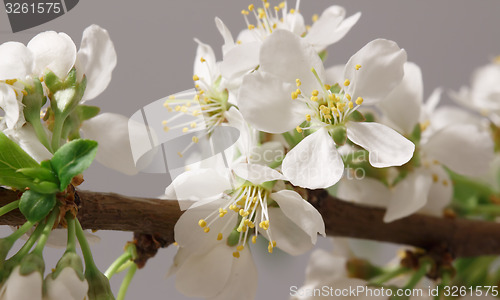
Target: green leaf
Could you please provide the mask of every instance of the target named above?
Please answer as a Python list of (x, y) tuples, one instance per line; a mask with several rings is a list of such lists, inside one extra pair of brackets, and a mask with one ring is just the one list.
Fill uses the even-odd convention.
[(40, 165), (18, 145), (12, 141), (4, 134), (0, 132), (0, 184), (19, 189), (23, 189), (29, 186), (33, 182), (32, 178), (16, 171), (20, 169), (37, 167)]
[(79, 139), (70, 142), (62, 146), (54, 155), (51, 161), (52, 167), (58, 176), (60, 183), (60, 190), (63, 191), (69, 184), (74, 176), (80, 174), (90, 166), (97, 152), (97, 142), (90, 140)]
[(37, 222), (41, 220), (49, 214), (56, 204), (56, 198), (55, 194), (44, 194), (38, 193), (32, 190), (26, 190), (21, 197), (19, 205), (19, 209), (29, 222)]
[(34, 179), (37, 179), (41, 181), (48, 181), (50, 182), (59, 183), (55, 173), (51, 170), (41, 167), (36, 167), (32, 168), (23, 168), (16, 171)]

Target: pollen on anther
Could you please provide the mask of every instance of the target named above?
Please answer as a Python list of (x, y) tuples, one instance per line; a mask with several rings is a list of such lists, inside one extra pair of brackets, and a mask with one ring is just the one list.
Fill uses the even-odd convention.
[(357, 105), (361, 105), (363, 103), (364, 99), (362, 97), (358, 97), (355, 102)]
[(186, 133), (189, 129), (186, 127), (185, 126), (182, 130), (183, 133)]
[(438, 182), (439, 178), (438, 175), (434, 173), (433, 175), (432, 173), (432, 177), (434, 182)]
[(345, 96), (350, 102), (351, 98), (351, 95), (349, 94), (345, 94)]
[(204, 219), (200, 219), (198, 223), (199, 226), (203, 228), (204, 227), (207, 225), (206, 221)]
[(362, 67), (361, 66), (360, 64), (356, 64), (355, 67), (356, 70), (358, 70)]
[(193, 81), (198, 81), (199, 79), (199, 77), (197, 75), (193, 75)]
[(257, 239), (257, 237), (258, 236), (254, 235), (251, 240), (253, 244), (255, 244)]
[(349, 86), (350, 84), (350, 80), (348, 79), (347, 78), (344, 82), (344, 86)]
[(202, 63), (206, 61), (202, 56), (200, 59), (200, 60)]
[(237, 251), (235, 252), (233, 252), (233, 257), (238, 258), (240, 257), (240, 253)]
[(244, 247), (243, 245), (239, 245), (238, 247), (237, 245), (237, 250), (240, 251), (241, 251), (245, 248)]
[(210, 228), (208, 227), (206, 227), (203, 229), (205, 233), (208, 233), (210, 230)]
[(255, 29), (255, 25), (251, 24), (249, 24), (248, 27), (249, 30), (251, 30)]
[(222, 233), (218, 233), (217, 240), (220, 240), (218, 241), (222, 240), (223, 236), (223, 234)]
[(312, 21), (315, 22), (319, 19), (319, 18), (318, 14), (314, 14), (312, 17)]
[(171, 129), (167, 126), (164, 126), (163, 129), (166, 133), (167, 132)]
[(296, 84), (298, 88), (301, 84), (301, 80), (300, 79), (296, 79)]
[(247, 15), (250, 13), (246, 10), (242, 10), (241, 13), (243, 15)]
[(299, 125), (298, 127), (297, 125), (296, 130), (298, 133), (302, 133), (303, 131), (301, 127)]
[(311, 121), (311, 115), (310, 114), (306, 114), (305, 118), (306, 116), (306, 121), (309, 121), (307, 122)]
[(318, 90), (313, 90), (312, 92), (312, 96), (318, 96), (319, 92)]
[(177, 154), (181, 159), (183, 156), (184, 155), (180, 152), (177, 152)]

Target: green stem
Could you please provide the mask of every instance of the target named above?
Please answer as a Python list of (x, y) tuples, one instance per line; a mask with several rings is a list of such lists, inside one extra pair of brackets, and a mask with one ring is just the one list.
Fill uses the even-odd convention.
[(45, 223), (37, 225), (37, 226), (35, 230), (30, 236), (26, 242), (20, 250), (13, 256), (8, 260), (10, 261), (16, 261), (22, 259), (31, 249), (42, 233), (45, 226)]
[(456, 185), (465, 186), (470, 188), (480, 193), (484, 196), (489, 196), (496, 193), (495, 192), (490, 186), (480, 182), (462, 175), (460, 175), (449, 170), (448, 169), (448, 173), (450, 177), (450, 178), (454, 183)]
[(26, 233), (33, 227), (34, 223), (27, 221), (27, 222), (23, 224), (20, 228), (7, 237), (5, 239), (13, 243)]
[(63, 117), (62, 115), (56, 115), (55, 119), (54, 124), (52, 139), (52, 149), (54, 152), (58, 150), (60, 146), (60, 141), (63, 127), (66, 116)]
[(500, 215), (500, 205), (488, 204), (484, 204), (486, 205), (479, 205), (475, 207), (470, 209), (469, 212), (473, 214), (483, 214), (496, 215)]
[(90, 247), (86, 238), (84, 232), (78, 219), (75, 219), (76, 231), (76, 236), (80, 245), (84, 259), (86, 268), (89, 269), (94, 269), (98, 270), (94, 262)]
[(116, 300), (124, 300), (129, 286), (137, 270), (137, 265), (135, 264), (133, 264), (130, 268), (123, 281), (120, 287)]
[(66, 217), (67, 223), (67, 229), (68, 233), (67, 242), (67, 246), (66, 251), (69, 252), (76, 252), (76, 223), (75, 219), (72, 215), (68, 213)]
[(42, 255), (43, 251), (44, 248), (52, 231), (55, 222), (59, 214), (59, 210), (60, 209), (56, 208), (51, 213), (48, 220), (44, 227), (38, 242), (34, 250), (33, 249), (33, 253), (38, 253), (36, 254)]
[(0, 216), (2, 216), (19, 207), (19, 204), (20, 200), (16, 200), (0, 208)]
[(47, 134), (41, 122), (40, 118), (34, 118), (36, 119), (29, 123), (31, 123), (35, 131), (35, 133), (41, 143), (46, 147), (49, 152), (53, 153), (52, 148), (48, 139), (48, 138)]
[(418, 283), (426, 274), (431, 263), (428, 261), (421, 261), (421, 265), (420, 267), (413, 275), (407, 283), (404, 288), (405, 289), (413, 289)]
[(382, 285), (386, 282), (398, 276), (408, 272), (410, 271), (410, 269), (405, 267), (398, 267), (398, 268), (391, 270), (380, 275), (370, 280), (370, 285), (374, 285), (378, 286)]
[(104, 274), (108, 279), (112, 279), (110, 278), (117, 273), (121, 266), (128, 262), (132, 257), (132, 253), (131, 255), (130, 251), (126, 251), (111, 264)]

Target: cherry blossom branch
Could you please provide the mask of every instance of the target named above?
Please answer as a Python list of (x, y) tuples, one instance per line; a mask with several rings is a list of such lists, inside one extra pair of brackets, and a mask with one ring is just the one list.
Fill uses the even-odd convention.
[[(383, 216), (386, 210), (345, 202), (331, 196), (324, 190), (299, 190), (320, 212), (324, 218), (327, 234), (331, 236), (341, 236), (389, 242), (419, 247), (432, 251), (436, 249), (443, 249), (454, 257), (459, 257), (500, 254), (500, 224), (492, 222), (476, 221), (461, 219), (440, 218), (416, 214), (391, 223), (383, 223)], [(147, 244), (139, 256), (142, 263), (155, 254), (158, 248), (167, 246), (174, 242), (174, 225), (182, 213), (176, 201), (129, 197), (116, 194), (85, 191), (78, 191), (75, 201), (79, 208), (78, 217), (84, 229), (127, 231), (134, 232), (136, 241)], [(0, 224), (16, 226), (23, 224), (25, 220), (20, 211), (16, 210), (0, 217)], [(6, 189), (0, 188), (0, 205), (5, 205), (19, 198), (19, 193)]]

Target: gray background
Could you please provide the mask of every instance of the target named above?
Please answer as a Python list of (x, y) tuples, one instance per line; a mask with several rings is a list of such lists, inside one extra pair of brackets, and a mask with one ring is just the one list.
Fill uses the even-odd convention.
[[(82, 0), (74, 9), (62, 17), (30, 30), (12, 34), (4, 11), (0, 11), (0, 42), (14, 40), (27, 43), (37, 32), (48, 30), (62, 31), (68, 33), (78, 45), (84, 28), (94, 23), (108, 29), (118, 54), (118, 64), (109, 88), (91, 104), (102, 106), (102, 112), (116, 112), (129, 116), (143, 106), (163, 97), (192, 87), (192, 67), (196, 48), (194, 36), (212, 45), (220, 58), (220, 48), (222, 41), (213, 22), (215, 16), (219, 16), (231, 30), (234, 35), (245, 26), (240, 11), (248, 5), (248, 1), (196, 1), (192, 0), (176, 1), (164, 1)], [(340, 1), (312, 0), (302, 2), (301, 11), (309, 24), (313, 13), (320, 13), (330, 5), (337, 4), (345, 7), (349, 15), (361, 10), (363, 14), (359, 22), (343, 40), (330, 48), (327, 65), (346, 62), (351, 55), (369, 41), (376, 38), (385, 38), (397, 41), (399, 45), (407, 50), (409, 59), (420, 65), (423, 72), (426, 97), (438, 86), (456, 90), (461, 84), (468, 84), (473, 69), (488, 62), (493, 57), (500, 54), (499, 26), (500, 0), (469, 1), (461, 0), (419, 1), (384, 0)], [(297, 258), (284, 255), (269, 255), (254, 251), (259, 271), (259, 287), (257, 299), (287, 299), (290, 285), (300, 286), (304, 278), (304, 269), (308, 258), (307, 254)], [(109, 191), (138, 196), (159, 196), (167, 184), (165, 176), (145, 174), (129, 177), (95, 164), (86, 173), (83, 188), (105, 192)], [(160, 252), (142, 271), (138, 272), (131, 286), (127, 299), (186, 299), (175, 290), (173, 278), (166, 279), (165, 275), (170, 265), (175, 249), (171, 247)], [(124, 244), (132, 235), (128, 233), (98, 232), (103, 240), (93, 248), (97, 262), (104, 270), (121, 252)], [(51, 250), (46, 253), (53, 262), (63, 252), (58, 250)], [(112, 282), (114, 289), (118, 290), (120, 280), (118, 275)], [(328, 241), (320, 240), (321, 246), (328, 247)]]

